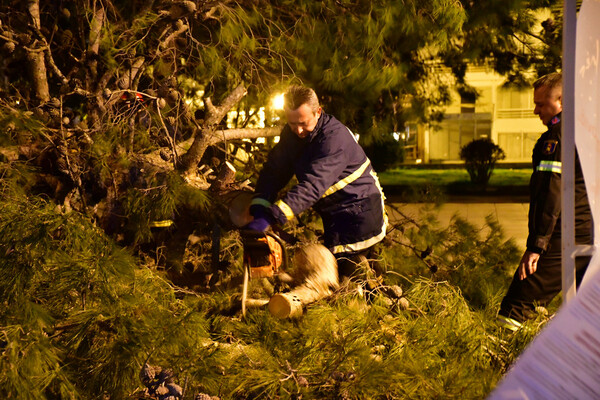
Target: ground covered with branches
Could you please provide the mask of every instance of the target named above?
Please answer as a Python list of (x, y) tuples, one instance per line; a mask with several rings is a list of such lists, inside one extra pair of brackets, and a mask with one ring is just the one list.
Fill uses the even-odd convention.
[[(233, 230), (222, 235), (221, 257), (229, 263), (215, 287), (193, 290), (172, 284), (165, 272), (149, 259), (117, 244), (95, 225), (94, 220), (75, 212), (66, 213), (44, 198), (27, 196), (13, 186), (5, 184), (0, 203), (0, 295), (4, 302), (0, 315), (0, 391), (5, 398), (67, 398), (200, 399), (217, 396), (223, 399), (345, 398), (349, 399), (438, 398), (476, 399), (486, 397), (508, 366), (547, 319), (543, 315), (515, 334), (501, 331), (494, 324), (497, 305), (518, 259), (518, 251), (491, 219), (489, 236), (481, 238), (478, 229), (456, 218), (448, 229), (438, 228), (431, 212), (425, 208), (419, 222), (407, 218), (398, 220), (388, 239), (381, 258), (383, 285), (372, 285), (368, 282), (346, 283), (335, 294), (308, 307), (301, 319), (278, 320), (263, 309), (251, 309), (244, 320), (239, 309), (241, 266), (239, 238)], [(386, 294), (385, 288), (395, 284), (403, 288), (406, 304)], [(267, 282), (252, 280), (253, 293), (272, 291)], [(198, 245), (187, 244), (186, 257), (197, 257)]]

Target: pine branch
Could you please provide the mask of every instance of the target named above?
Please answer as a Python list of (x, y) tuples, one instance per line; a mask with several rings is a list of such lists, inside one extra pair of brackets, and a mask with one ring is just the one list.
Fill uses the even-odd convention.
[(244, 97), (247, 91), (244, 85), (240, 84), (224, 99), (220, 106), (214, 106), (210, 98), (205, 99), (205, 103), (207, 108), (207, 117), (205, 118), (204, 127), (200, 133), (196, 135), (191, 146), (186, 154), (182, 159), (180, 169), (188, 174), (193, 173), (208, 146), (219, 141), (214, 133), (214, 126), (218, 124), (225, 116), (228, 111)]

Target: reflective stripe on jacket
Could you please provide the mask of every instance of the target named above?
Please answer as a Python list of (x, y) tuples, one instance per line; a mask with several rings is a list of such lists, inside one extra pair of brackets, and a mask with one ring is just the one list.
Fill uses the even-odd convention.
[[(387, 219), (384, 212), (384, 196), (375, 173), (366, 155), (348, 128), (332, 116), (322, 113), (314, 130), (307, 138), (301, 139), (286, 126), (283, 130), (278, 144), (272, 149), (257, 182), (254, 204), (270, 205), (269, 210), (281, 225), (312, 206), (323, 219), (324, 231), (324, 244), (335, 253), (355, 252), (369, 247), (383, 239), (387, 225)], [(280, 200), (275, 201), (279, 192), (284, 188), (295, 174), (298, 181)]]

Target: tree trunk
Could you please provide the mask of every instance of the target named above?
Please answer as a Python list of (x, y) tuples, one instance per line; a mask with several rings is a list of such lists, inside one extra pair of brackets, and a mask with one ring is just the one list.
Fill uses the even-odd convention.
[(101, 37), (101, 32), (105, 16), (105, 9), (100, 5), (94, 12), (90, 26), (90, 30), (88, 38), (89, 42), (87, 51), (88, 65), (89, 72), (87, 82), (87, 89), (90, 90), (94, 87), (94, 82), (96, 81), (97, 73), (97, 56), (99, 52)]
[(39, 50), (27, 51), (27, 57), (29, 64), (34, 90), (35, 88), (35, 94), (40, 103), (44, 103), (50, 100), (49, 86), (47, 79), (47, 74), (45, 62), (44, 52)]
[[(27, 57), (29, 64), (31, 75), (36, 96), (41, 103), (44, 103), (50, 100), (49, 87), (47, 77), (47, 72), (45, 63), (44, 48), (36, 48), (39, 41), (35, 40), (31, 48), (27, 50)], [(28, 11), (32, 19), (34, 31), (40, 32), (41, 23), (40, 19), (39, 0), (29, 0), (27, 4)]]
[(86, 58), (87, 60), (87, 68), (88, 72), (86, 78), (86, 90), (92, 93), (96, 93), (96, 101), (99, 107), (93, 107), (90, 111), (90, 122), (95, 129), (100, 129), (100, 119), (99, 112), (104, 106), (104, 101), (98, 90), (98, 75), (97, 60), (100, 46), (101, 36), (101, 31), (104, 23), (105, 15), (105, 8), (99, 3), (95, 5), (100, 8), (95, 10), (90, 24), (90, 30), (88, 38), (88, 45)]

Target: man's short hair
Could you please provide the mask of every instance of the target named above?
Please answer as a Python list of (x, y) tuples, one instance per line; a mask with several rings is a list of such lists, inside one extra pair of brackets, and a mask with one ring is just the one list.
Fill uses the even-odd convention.
[(536, 80), (533, 85), (534, 89), (537, 89), (541, 87), (545, 87), (551, 90), (556, 89), (562, 89), (562, 74), (558, 72), (554, 72), (543, 76)]
[(319, 108), (319, 102), (316, 94), (314, 90), (310, 88), (302, 86), (294, 85), (289, 87), (287, 91), (284, 96), (284, 107), (289, 110), (295, 110), (304, 104), (308, 105), (312, 111), (312, 112), (316, 114)]

